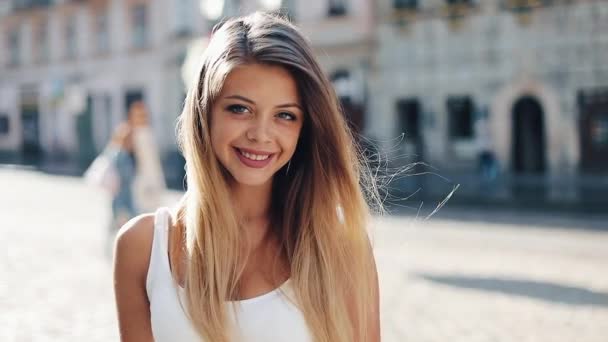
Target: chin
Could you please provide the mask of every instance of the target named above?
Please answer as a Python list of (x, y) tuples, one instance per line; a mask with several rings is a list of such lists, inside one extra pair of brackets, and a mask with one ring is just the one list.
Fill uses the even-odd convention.
[(236, 183), (240, 185), (251, 186), (255, 187), (256, 186), (261, 186), (266, 184), (272, 180), (272, 176), (269, 177), (265, 176), (241, 175), (233, 175), (233, 178)]

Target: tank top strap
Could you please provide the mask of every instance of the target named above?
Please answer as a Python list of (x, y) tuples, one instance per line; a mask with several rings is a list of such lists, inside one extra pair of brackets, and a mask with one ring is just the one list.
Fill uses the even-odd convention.
[(152, 245), (150, 259), (146, 281), (146, 289), (149, 295), (154, 289), (155, 283), (159, 277), (162, 277), (167, 274), (170, 276), (170, 269), (168, 257), (168, 230), (169, 230), (171, 214), (168, 207), (162, 207), (157, 209), (154, 215), (154, 228)]

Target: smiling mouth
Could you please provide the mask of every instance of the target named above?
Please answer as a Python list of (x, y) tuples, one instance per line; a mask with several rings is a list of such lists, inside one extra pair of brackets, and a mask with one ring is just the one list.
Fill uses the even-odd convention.
[(241, 162), (246, 166), (253, 168), (262, 168), (268, 165), (271, 161), (276, 153), (266, 153), (254, 152), (250, 150), (246, 150), (239, 148), (234, 147), (234, 149), (237, 156)]
[(237, 148), (237, 151), (243, 156), (248, 159), (255, 161), (262, 161), (267, 159), (273, 154), (256, 154), (247, 152), (241, 149)]

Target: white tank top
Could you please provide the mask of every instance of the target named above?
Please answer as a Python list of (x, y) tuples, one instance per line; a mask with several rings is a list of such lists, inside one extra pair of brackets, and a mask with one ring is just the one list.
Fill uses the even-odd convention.
[[(184, 312), (186, 303), (184, 290), (180, 287), (176, 288), (170, 269), (168, 254), (168, 234), (170, 214), (168, 208), (160, 208), (155, 213), (153, 242), (146, 282), (146, 290), (150, 304), (151, 326), (155, 342), (188, 342), (202, 341)], [(235, 333), (238, 342), (272, 342), (276, 341), (305, 342), (313, 342), (303, 315), (294, 303), (293, 290), (288, 280), (280, 287), (270, 292), (254, 298), (239, 301), (227, 302), (230, 323), (238, 329)], [(184, 310), (178, 298), (178, 291), (183, 303)]]

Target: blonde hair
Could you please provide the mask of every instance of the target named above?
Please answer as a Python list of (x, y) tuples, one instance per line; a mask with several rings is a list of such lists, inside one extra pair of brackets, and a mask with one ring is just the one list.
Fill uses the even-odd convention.
[(226, 77), (235, 66), (254, 63), (281, 66), (290, 72), (297, 84), (306, 116), (298, 144), (287, 173), (285, 167), (276, 173), (273, 180), (272, 207), (272, 224), (280, 241), (281, 250), (288, 260), (295, 299), (316, 342), (337, 342), (366, 341), (369, 335), (368, 322), (374, 311), (373, 299), (375, 295), (375, 268), (366, 228), (370, 211), (366, 199), (379, 204), (375, 187), (365, 185), (370, 178), (365, 177), (358, 151), (340, 109), (339, 102), (331, 84), (316, 61), (308, 43), (291, 23), (275, 15), (256, 13), (249, 16), (228, 20), (216, 28), (204, 54), (196, 83), (188, 92), (185, 107), (179, 121), (179, 142), (187, 164), (188, 191), (179, 211), (178, 224), (185, 228), (188, 263), (185, 280), (187, 313), (200, 335), (208, 341), (225, 342), (231, 339), (231, 329), (226, 318), (225, 300), (236, 297), (246, 254), (244, 235), (231, 203), (228, 188), (228, 175), (212, 151), (209, 133), (211, 107), (220, 92)]

